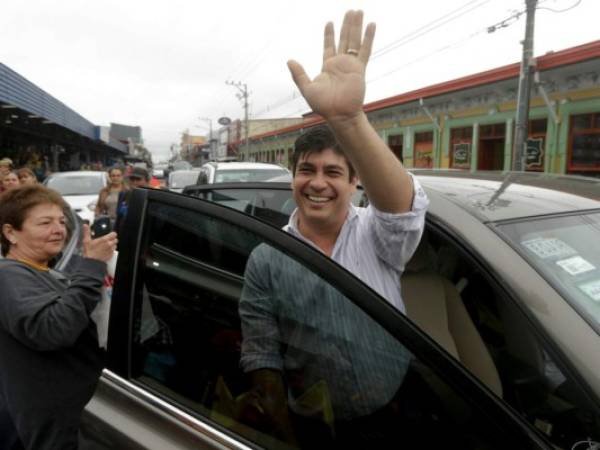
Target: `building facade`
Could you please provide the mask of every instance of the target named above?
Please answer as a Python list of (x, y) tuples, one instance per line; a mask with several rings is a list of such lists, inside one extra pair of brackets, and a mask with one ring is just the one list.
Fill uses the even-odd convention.
[[(395, 154), (410, 168), (449, 168), (463, 170), (510, 170), (513, 164), (513, 146), (519, 73), (519, 64), (513, 64), (366, 104), (364, 108), (370, 121)], [(536, 58), (535, 81), (531, 93), (527, 147), (525, 154), (525, 170), (553, 173), (569, 173), (600, 177), (600, 40)], [(314, 114), (302, 123), (252, 137), (243, 159), (289, 163), (295, 139), (306, 129), (324, 122)]]

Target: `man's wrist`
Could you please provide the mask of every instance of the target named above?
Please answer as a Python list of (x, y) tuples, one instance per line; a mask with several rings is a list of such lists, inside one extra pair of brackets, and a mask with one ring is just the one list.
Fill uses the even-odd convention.
[(326, 117), (326, 121), (333, 131), (337, 133), (342, 133), (350, 129), (356, 129), (356, 127), (363, 125), (368, 120), (365, 113), (362, 110), (352, 115), (335, 116), (327, 118)]

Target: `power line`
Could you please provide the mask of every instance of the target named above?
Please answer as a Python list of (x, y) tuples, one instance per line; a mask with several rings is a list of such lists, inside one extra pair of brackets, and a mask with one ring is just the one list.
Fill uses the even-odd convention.
[(485, 28), (484, 30), (480, 30), (466, 37), (452, 43), (439, 48), (430, 53), (417, 58), (394, 69), (367, 81), (367, 84), (369, 84), (377, 81), (399, 71), (416, 63), (424, 60), (444, 51), (448, 50), (454, 47), (462, 44), (472, 39), (478, 35), (486, 32)]
[(458, 14), (461, 10), (480, 0), (475, 0), (469, 2), (445, 15), (409, 33), (403, 37), (393, 42), (374, 52), (371, 59), (375, 59), (413, 41), (418, 38), (427, 34), (441, 27), (446, 24), (464, 16), (468, 13), (490, 2), (492, 0), (484, 0), (480, 3), (475, 5), (469, 9)]
[(582, 0), (577, 0), (574, 4), (567, 8), (560, 10), (555, 10), (551, 8), (545, 7), (539, 7), (536, 9), (541, 10), (547, 10), (556, 13), (561, 13), (566, 12), (576, 7), (580, 4)]
[[(408, 43), (437, 29), (450, 22), (459, 18), (491, 1), (492, 0), (471, 0), (459, 7), (416, 29), (398, 39), (387, 44), (373, 53), (370, 60), (372, 60), (385, 55), (394, 50)], [(278, 108), (298, 98), (299, 92), (295, 89), (291, 95), (279, 100), (272, 104), (268, 105), (253, 116), (259, 116)], [(464, 12), (465, 8), (469, 8)]]

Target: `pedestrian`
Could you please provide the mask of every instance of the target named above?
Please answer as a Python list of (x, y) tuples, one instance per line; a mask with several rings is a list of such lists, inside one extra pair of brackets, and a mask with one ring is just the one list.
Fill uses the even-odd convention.
[(99, 346), (95, 323), (90, 318), (90, 314), (101, 299), (101, 290), (106, 272), (106, 263), (113, 255), (117, 242), (116, 232), (92, 241), (88, 225), (83, 225), (82, 257), (73, 256), (68, 271), (60, 272), (51, 269), (51, 262), (64, 248), (67, 236), (65, 210), (68, 206), (57, 192), (36, 183), (3, 193), (0, 199), (1, 250), (6, 259), (0, 260), (0, 359), (0, 448), (53, 449), (76, 449), (78, 445), (78, 429), (83, 408), (92, 397), (104, 364), (104, 352)]
[(24, 168), (21, 168), (16, 171), (21, 185), (37, 184), (38, 182), (37, 178), (35, 174), (31, 169), (27, 167), (22, 167)]
[(16, 171), (11, 171), (4, 175), (4, 176), (2, 180), (2, 184), (5, 192), (6, 191), (11, 190), (19, 187), (20, 185), (20, 181)]
[(13, 163), (11, 159), (7, 158), (4, 158), (0, 159), (0, 175), (5, 175), (12, 170)]
[(99, 193), (98, 200), (96, 204), (95, 213), (96, 218), (103, 215), (109, 217), (111, 222), (111, 226), (114, 226), (117, 216), (117, 209), (120, 193), (128, 190), (128, 186), (125, 184), (122, 167), (115, 167), (108, 170), (109, 184), (101, 189)]
[(4, 158), (0, 159), (0, 193), (4, 192), (5, 189), (3, 180), (6, 175), (12, 170), (12, 160), (8, 158)]
[[(244, 286), (239, 305), (242, 329), (241, 367), (249, 376), (260, 401), (260, 407), (275, 433), (292, 445), (323, 429), (342, 448), (396, 448), (398, 443), (387, 441), (399, 422), (391, 405), (399, 392), (411, 358), (404, 348), (316, 275), (271, 246), (261, 244), (252, 253), (246, 266)], [(285, 230), (327, 255), (360, 278), (400, 311), (404, 312), (400, 286), (400, 274), (417, 247), (424, 229), (424, 218), (428, 201), (417, 180), (408, 173), (370, 124), (363, 110), (366, 66), (370, 55), (375, 29), (374, 24), (369, 24), (362, 39), (362, 11), (349, 11), (345, 16), (337, 49), (331, 22), (326, 26), (322, 72), (312, 82), (298, 62), (289, 61), (288, 65), (295, 83), (314, 112), (325, 119), (327, 125), (307, 130), (295, 142), (292, 164), (292, 191), (297, 206)], [(320, 417), (333, 417), (328, 423), (324, 418), (317, 427), (307, 428), (305, 424), (318, 422), (316, 409), (301, 406), (303, 399), (321, 393), (317, 402), (324, 409)], [(351, 203), (359, 178), (371, 202), (367, 208), (354, 207)], [(326, 328), (319, 328), (308, 318), (317, 318)]]
[(139, 167), (133, 167), (128, 175), (129, 187), (130, 189), (123, 191), (119, 193), (116, 218), (114, 226), (114, 230), (118, 232), (126, 216), (130, 197), (133, 189), (140, 187), (148, 187), (150, 179), (149, 173), (145, 168)]

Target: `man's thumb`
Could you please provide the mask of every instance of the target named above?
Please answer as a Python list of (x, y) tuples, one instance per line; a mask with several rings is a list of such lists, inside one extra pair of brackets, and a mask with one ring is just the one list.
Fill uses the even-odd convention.
[(304, 88), (311, 82), (303, 67), (299, 63), (294, 60), (290, 60), (286, 63), (291, 73), (293, 79), (295, 83), (298, 87), (302, 94)]

